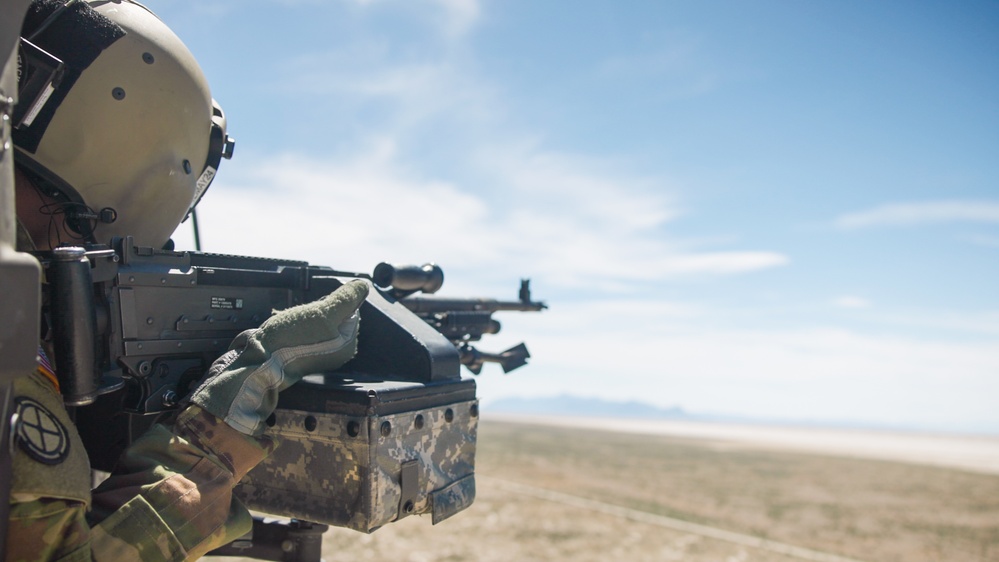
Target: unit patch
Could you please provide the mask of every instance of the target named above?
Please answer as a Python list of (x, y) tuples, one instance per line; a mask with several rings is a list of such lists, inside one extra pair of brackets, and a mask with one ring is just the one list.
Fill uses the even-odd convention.
[(24, 397), (15, 397), (16, 407), (15, 436), (22, 449), (31, 457), (40, 462), (52, 465), (60, 463), (67, 457), (70, 445), (68, 432), (63, 424), (42, 404), (30, 398)]

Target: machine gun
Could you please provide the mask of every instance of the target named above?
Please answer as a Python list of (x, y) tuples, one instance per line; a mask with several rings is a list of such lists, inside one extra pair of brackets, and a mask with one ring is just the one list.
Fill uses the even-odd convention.
[(130, 237), (105, 246), (59, 248), (37, 255), (48, 273), (47, 301), (43, 308), (49, 321), (65, 403), (75, 407), (77, 425), (95, 470), (110, 470), (123, 450), (155, 422), (169, 418), (211, 364), (241, 331), (259, 326), (273, 311), (321, 298), (351, 279), (365, 279), (373, 284), (362, 307), (357, 356), (336, 371), (310, 375), (281, 394), (276, 412), (267, 420), (268, 432), (281, 443), (276, 451), (242, 480), (235, 492), (250, 509), (319, 525), (295, 523), (295, 534), (334, 525), (367, 532), (411, 514), (432, 513), (434, 524), (469, 506), (474, 498), (474, 458), (478, 413), (474, 379), (461, 377), (461, 365), (478, 374), (484, 362), (499, 362), (506, 372), (523, 365), (529, 355), (523, 344), (498, 354), (481, 353), (468, 343), (500, 329), (490, 314), (502, 310), (543, 310), (547, 305), (531, 300), (528, 282), (522, 282), (520, 302), (501, 302), (489, 299), (445, 299), (415, 296), (437, 291), (443, 283), (443, 272), (436, 265), (402, 267), (380, 264), (372, 275), (337, 270), (300, 261), (163, 250), (135, 246)]

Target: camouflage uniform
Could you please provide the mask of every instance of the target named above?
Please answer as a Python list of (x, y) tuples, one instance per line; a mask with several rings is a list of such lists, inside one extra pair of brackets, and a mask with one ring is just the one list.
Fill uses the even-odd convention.
[[(249, 532), (253, 525), (248, 510), (232, 493), (234, 486), (277, 447), (274, 440), (263, 435), (264, 421), (276, 405), (278, 392), (299, 380), (304, 373), (340, 366), (356, 353), (357, 310), (369, 290), (365, 283), (348, 283), (324, 299), (278, 312), (257, 329), (245, 332), (235, 339), (233, 348), (212, 365), (194, 393), (193, 402), (182, 410), (171, 428), (157, 424), (126, 448), (110, 477), (91, 493), (89, 460), (83, 443), (63, 404), (56, 375), (40, 347), (36, 372), (15, 380), (12, 459), (12, 487), (6, 560), (192, 560)], [(18, 221), (18, 249), (30, 249), (35, 246), (23, 225)], [(245, 434), (209, 411), (210, 407), (248, 428)]]
[(252, 521), (245, 507), (232, 496), (232, 487), (273, 449), (273, 441), (241, 434), (195, 404), (184, 409), (171, 429), (158, 424), (127, 448), (111, 477), (91, 493), (89, 461), (82, 442), (63, 405), (53, 376), (42, 366), (35, 372), (14, 382), (14, 393), (17, 416), (14, 429), (12, 492), (6, 560), (192, 560), (248, 532)]
[[(111, 477), (92, 492), (90, 464), (84, 445), (62, 402), (58, 380), (40, 348), (37, 369), (30, 375), (16, 379), (13, 385), (16, 419), (12, 424), (12, 476), (6, 562), (42, 560), (191, 560), (248, 533), (253, 523), (247, 510), (231, 493), (236, 483), (276, 447), (270, 438), (246, 436), (194, 404), (180, 413), (172, 428), (156, 425), (124, 451)], [(36, 247), (21, 222), (17, 221), (17, 249), (27, 251)]]

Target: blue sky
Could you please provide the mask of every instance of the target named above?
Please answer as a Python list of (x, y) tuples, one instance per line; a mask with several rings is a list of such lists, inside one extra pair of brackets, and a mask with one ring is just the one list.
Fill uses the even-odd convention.
[[(298, 259), (366, 272), (380, 261), (441, 264), (448, 276), (442, 294), (514, 297), (519, 277), (531, 277), (535, 295), (552, 305), (543, 315), (501, 315), (505, 330), (480, 347), (497, 350), (526, 339), (533, 354), (531, 365), (507, 376), (491, 368), (477, 379), (484, 404), (501, 397), (571, 394), (683, 407), (689, 411), (938, 429), (999, 432), (999, 5), (992, 2), (658, 2), (482, 0), (268, 0), (179, 2), (147, 1), (199, 58), (238, 145), (199, 208), (205, 250)], [(181, 247), (192, 247), (186, 224), (174, 236)]]

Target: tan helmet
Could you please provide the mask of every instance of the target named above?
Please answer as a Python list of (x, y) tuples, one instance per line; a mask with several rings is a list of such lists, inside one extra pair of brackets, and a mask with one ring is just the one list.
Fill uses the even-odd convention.
[(215, 174), (221, 158), (231, 156), (233, 142), (226, 134), (225, 116), (212, 98), (205, 77), (189, 50), (157, 16), (140, 4), (128, 0), (80, 1), (35, 0), (24, 23), (19, 61), (19, 107), (14, 117), (16, 162), (65, 205), (64, 214), (68, 226), (90, 242), (107, 243), (112, 237), (132, 235), (138, 245), (161, 247), (202, 197)]

